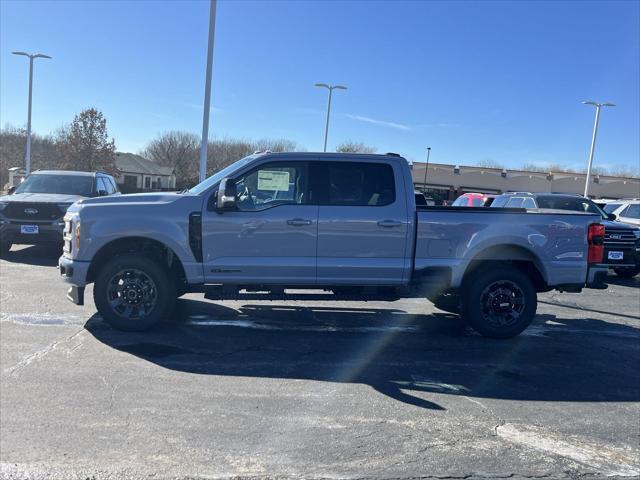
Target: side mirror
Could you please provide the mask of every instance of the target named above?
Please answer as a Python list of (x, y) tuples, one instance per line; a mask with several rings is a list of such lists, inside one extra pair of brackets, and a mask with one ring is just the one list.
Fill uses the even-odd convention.
[(98, 196), (108, 196), (108, 192), (105, 190), (98, 190)]
[(220, 183), (218, 190), (217, 195), (216, 209), (219, 211), (232, 210), (236, 209), (236, 196), (237, 192), (235, 183), (230, 178), (224, 178)]
[(7, 191), (7, 194), (13, 194), (16, 189), (16, 186), (10, 186)]
[(613, 221), (617, 220), (617, 215), (612, 213), (608, 213), (607, 218), (609, 220)]

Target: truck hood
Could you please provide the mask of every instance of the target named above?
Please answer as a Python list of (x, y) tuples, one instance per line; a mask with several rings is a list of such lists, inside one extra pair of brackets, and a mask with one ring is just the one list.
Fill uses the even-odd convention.
[(16, 194), (0, 196), (0, 201), (5, 202), (18, 202), (41, 203), (73, 203), (79, 200), (82, 200), (88, 198), (83, 196), (64, 194), (38, 193), (16, 193)]
[(171, 203), (184, 196), (184, 194), (172, 193), (163, 193), (143, 193), (135, 194), (117, 195), (102, 197), (98, 197), (86, 199), (79, 203), (80, 206), (105, 205), (141, 204), (162, 204)]
[(601, 223), (605, 228), (605, 229), (610, 228), (614, 228), (624, 230), (636, 230), (640, 229), (636, 226), (630, 224), (626, 224), (620, 221), (602, 220)]

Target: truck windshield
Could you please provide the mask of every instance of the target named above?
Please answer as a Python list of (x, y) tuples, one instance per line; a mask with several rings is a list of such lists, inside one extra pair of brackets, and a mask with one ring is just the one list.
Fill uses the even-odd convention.
[(94, 178), (91, 176), (67, 175), (49, 174), (35, 174), (27, 177), (16, 189), (14, 193), (38, 193), (61, 194), (84, 196), (92, 196)]
[(204, 192), (214, 185), (220, 182), (224, 178), (241, 168), (255, 158), (255, 155), (250, 155), (243, 158), (220, 170), (200, 183), (188, 190), (189, 193), (195, 194), (199, 194)]

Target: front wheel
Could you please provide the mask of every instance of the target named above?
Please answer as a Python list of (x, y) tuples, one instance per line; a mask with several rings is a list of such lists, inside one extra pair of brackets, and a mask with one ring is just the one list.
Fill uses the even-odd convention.
[(96, 279), (93, 291), (94, 301), (100, 315), (113, 327), (119, 330), (132, 331), (142, 331), (150, 329), (168, 316), (171, 312), (177, 296), (174, 283), (171, 279), (168, 270), (153, 259), (139, 255), (128, 254), (115, 257), (101, 269)]
[(640, 267), (635, 267), (637, 268), (621, 269), (617, 268), (613, 271), (619, 276), (625, 278), (632, 278), (639, 274), (640, 272)]
[(534, 319), (537, 307), (537, 297), (534, 285), (526, 275), (516, 268), (509, 266), (501, 266), (488, 269), (479, 269), (466, 279), (462, 294), (462, 308), (463, 316), (475, 330), (485, 337), (504, 339), (514, 337), (526, 329)]

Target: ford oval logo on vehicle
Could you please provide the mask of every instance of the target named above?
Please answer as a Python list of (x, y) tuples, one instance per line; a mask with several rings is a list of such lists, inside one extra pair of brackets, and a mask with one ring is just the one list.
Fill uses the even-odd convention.
[(24, 208), (24, 213), (30, 215), (34, 215), (38, 213), (38, 210), (34, 208), (26, 208), (25, 210)]
[(618, 240), (622, 238), (622, 236), (618, 234), (611, 234), (610, 237), (612, 239)]

